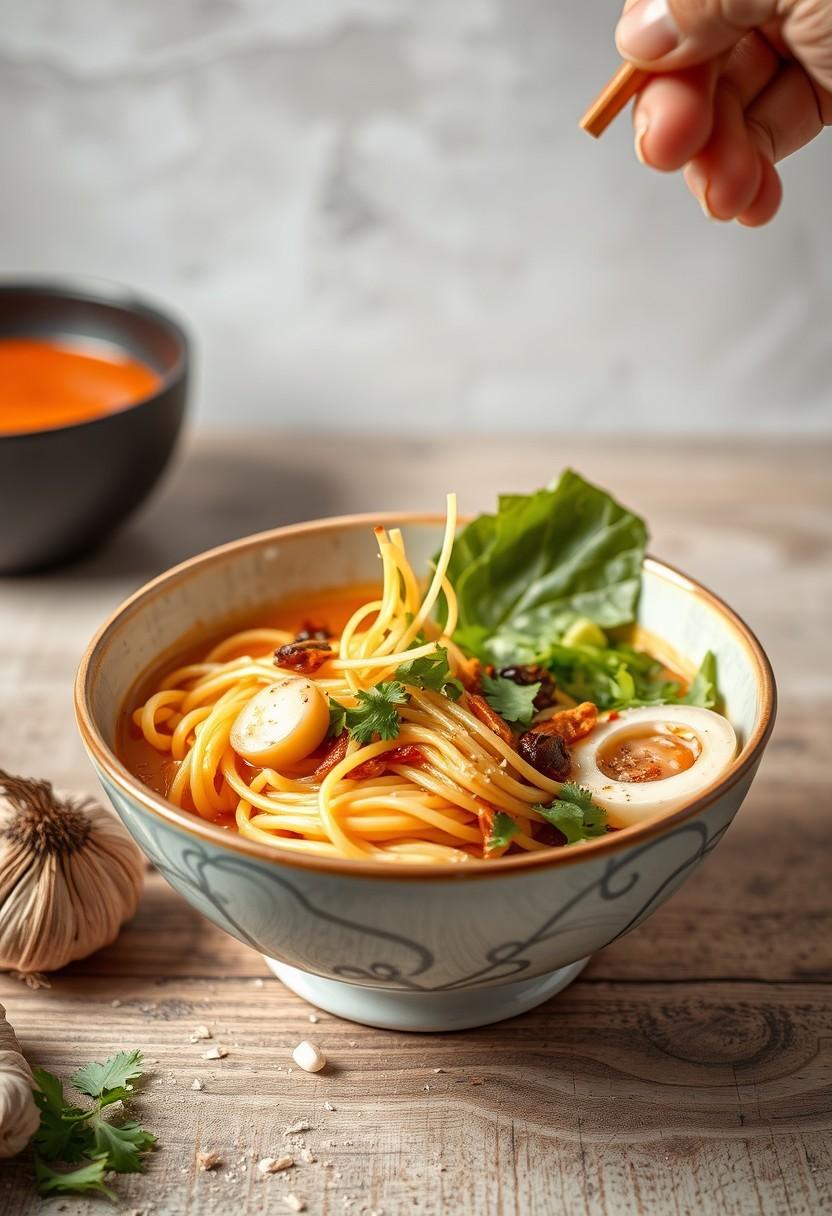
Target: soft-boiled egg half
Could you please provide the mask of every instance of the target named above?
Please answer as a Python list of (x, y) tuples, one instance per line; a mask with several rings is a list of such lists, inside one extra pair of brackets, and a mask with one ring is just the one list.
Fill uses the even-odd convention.
[(590, 735), (572, 745), (571, 780), (591, 791), (594, 801), (606, 809), (611, 826), (622, 828), (678, 809), (693, 800), (726, 771), (735, 757), (738, 742), (733, 728), (725, 717), (708, 709), (683, 705), (626, 709), (594, 729)]
[(324, 695), (312, 681), (301, 677), (287, 676), (261, 690), (247, 702), (234, 721), (230, 734), (230, 744), (234, 751), (250, 763), (263, 767), (290, 765), (310, 755), (324, 739), (329, 727), (329, 707)]

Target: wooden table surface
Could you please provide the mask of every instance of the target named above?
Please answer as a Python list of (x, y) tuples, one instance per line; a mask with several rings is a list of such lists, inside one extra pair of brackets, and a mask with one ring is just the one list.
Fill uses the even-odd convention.
[[(779, 722), (756, 783), (728, 837), (676, 896), (636, 931), (598, 955), (571, 989), (535, 1011), (494, 1028), (437, 1036), (384, 1033), (320, 1015), (270, 977), (261, 959), (204, 920), (152, 874), (137, 916), (111, 948), (52, 977), (52, 988), (33, 992), (9, 976), (0, 976), (0, 994), (29, 1059), (66, 1076), (82, 1062), (138, 1046), (151, 1062), (148, 1083), (135, 1105), (160, 1142), (146, 1174), (115, 1179), (123, 1210), (147, 1214), (288, 1213), (283, 1197), (294, 1192), (312, 1214), (621, 1214), (784, 1213), (809, 1216), (832, 1211), (832, 805), (827, 762), (832, 753), (830, 643), (832, 595), (832, 447), (828, 444), (581, 442), (550, 439), (423, 442), (293, 439), (276, 433), (253, 441), (202, 440), (190, 444), (153, 504), (101, 553), (68, 571), (0, 583), (0, 765), (85, 790), (96, 785), (73, 728), (70, 689), (77, 658), (92, 631), (123, 595), (177, 559), (233, 536), (304, 517), (404, 506), (441, 508), (445, 489), (458, 488), (465, 509), (489, 507), (497, 490), (530, 490), (568, 462), (601, 482), (652, 520), (654, 550), (714, 587), (746, 617), (771, 654), (782, 695)], [(0, 1167), (0, 1214), (112, 1211), (104, 1200), (37, 1200), (28, 1156)], [(310, 1034), (324, 1046), (333, 1066), (316, 1077), (291, 1068), (291, 1048)], [(259, 1180), (254, 1163), (292, 1145), (284, 1130), (300, 1119), (310, 1128), (294, 1138), (295, 1169)], [(197, 1023), (206, 1023), (229, 1055), (210, 1064), (188, 1037)], [(210, 1174), (196, 1168), (197, 1150), (217, 1150), (224, 1163)], [(300, 1161), (301, 1140), (316, 1160)]]

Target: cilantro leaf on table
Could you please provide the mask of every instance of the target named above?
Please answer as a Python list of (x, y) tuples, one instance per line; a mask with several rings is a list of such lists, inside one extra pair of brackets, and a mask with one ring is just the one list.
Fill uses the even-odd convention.
[(115, 1202), (118, 1196), (104, 1183), (104, 1175), (110, 1167), (105, 1156), (101, 1155), (75, 1170), (63, 1173), (55, 1171), (39, 1158), (35, 1158), (34, 1166), (38, 1192), (44, 1197), (54, 1193), (84, 1193), (97, 1192)]
[(34, 1092), (34, 1099), (41, 1113), (41, 1121), (34, 1139), (36, 1150), (46, 1158), (74, 1162), (89, 1154), (93, 1144), (91, 1132), (85, 1124), (91, 1112), (65, 1102), (62, 1083), (57, 1077), (43, 1069), (33, 1069), (33, 1075), (38, 1087)]
[[(117, 1196), (103, 1183), (106, 1171), (122, 1173), (141, 1171), (144, 1156), (156, 1144), (156, 1137), (131, 1119), (117, 1125), (104, 1118), (103, 1110), (133, 1095), (133, 1082), (142, 1075), (142, 1057), (139, 1051), (117, 1053), (102, 1063), (93, 1062), (76, 1071), (71, 1080), (76, 1089), (95, 1101), (87, 1109), (67, 1102), (61, 1080), (45, 1070), (36, 1068), (34, 1097), (41, 1114), (41, 1123), (34, 1137), (36, 1178), (40, 1194), (100, 1192), (113, 1200)], [(64, 1172), (56, 1171), (48, 1162), (83, 1163), (76, 1169)]]
[(433, 654), (410, 660), (398, 666), (394, 674), (396, 680), (405, 685), (439, 692), (454, 700), (458, 700), (463, 690), (461, 682), (451, 675), (447, 649), (438, 645)]
[(518, 826), (515, 820), (507, 813), (498, 810), (494, 816), (491, 833), (486, 844), (486, 851), (506, 847), (518, 830)]
[(395, 739), (400, 731), (400, 719), (397, 707), (407, 702), (409, 695), (403, 685), (397, 681), (385, 681), (365, 691), (360, 691), (355, 694), (359, 705), (345, 710), (345, 723), (350, 735), (360, 743), (369, 743), (375, 733), (383, 740)]
[[(81, 1092), (91, 1097), (101, 1100), (102, 1105), (107, 1105), (128, 1095), (132, 1090), (131, 1082), (142, 1075), (142, 1057), (138, 1049), (130, 1052), (121, 1051), (103, 1063), (93, 1062), (76, 1071), (71, 1078), (71, 1083)], [(117, 1092), (117, 1096), (110, 1096)]]
[(606, 831), (606, 811), (594, 803), (590, 791), (571, 782), (567, 782), (562, 787), (560, 796), (548, 806), (539, 804), (534, 807), (548, 822), (564, 835), (567, 845), (604, 835)]
[(156, 1145), (156, 1136), (144, 1130), (136, 1120), (130, 1120), (118, 1126), (103, 1119), (99, 1119), (94, 1122), (95, 1149), (106, 1157), (108, 1168), (120, 1173), (140, 1172), (143, 1167), (141, 1154), (145, 1153)]
[(534, 701), (541, 688), (541, 682), (525, 685), (521, 685), (503, 676), (491, 676), (484, 672), (482, 676), (482, 686), (483, 694), (491, 708), (508, 722), (527, 727), (535, 713)]

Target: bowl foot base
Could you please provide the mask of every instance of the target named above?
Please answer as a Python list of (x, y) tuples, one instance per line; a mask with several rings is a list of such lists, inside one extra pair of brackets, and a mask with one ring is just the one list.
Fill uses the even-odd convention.
[(526, 1012), (561, 991), (575, 979), (589, 960), (585, 958), (541, 976), (485, 988), (475, 988), (446, 992), (415, 992), (356, 985), (314, 975), (264, 956), (269, 967), (284, 984), (303, 999), (336, 1016), (371, 1026), (398, 1031), (431, 1032), (455, 1031), (494, 1023)]

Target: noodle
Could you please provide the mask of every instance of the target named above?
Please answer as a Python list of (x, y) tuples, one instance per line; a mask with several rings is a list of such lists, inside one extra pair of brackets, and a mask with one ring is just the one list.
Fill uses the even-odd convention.
[[(242, 835), (271, 846), (325, 856), (424, 864), (464, 863), (470, 859), (497, 856), (505, 849), (487, 847), (493, 819), (500, 811), (514, 819), (513, 848), (533, 852), (549, 845), (534, 835), (546, 821), (535, 805), (549, 803), (560, 793), (561, 785), (541, 774), (472, 712), (468, 691), (455, 700), (439, 691), (407, 686), (407, 700), (399, 705), (399, 734), (362, 743), (345, 734), (328, 770), (315, 775), (333, 742), (282, 771), (243, 760), (230, 744), (232, 728), (242, 708), (282, 673), (272, 652), (292, 642), (294, 635), (278, 629), (253, 628), (226, 637), (200, 660), (172, 671), (132, 715), (133, 724), (151, 747), (169, 757), (168, 799), (210, 821), (231, 822)], [(381, 595), (352, 614), (319, 669), (309, 676), (321, 692), (348, 710), (361, 704), (359, 694), (396, 677), (398, 665), (433, 656), (443, 647), (452, 677), (466, 676), (466, 658), (451, 638), (457, 619), (456, 597), (446, 575), (456, 531), (456, 500), (450, 496), (443, 540), (428, 590), (422, 594), (398, 530), (375, 529), (383, 569)], [(443, 631), (431, 618), (439, 598), (444, 596), (447, 624)], [(369, 766), (367, 775), (351, 773), (392, 753), (387, 762)]]

